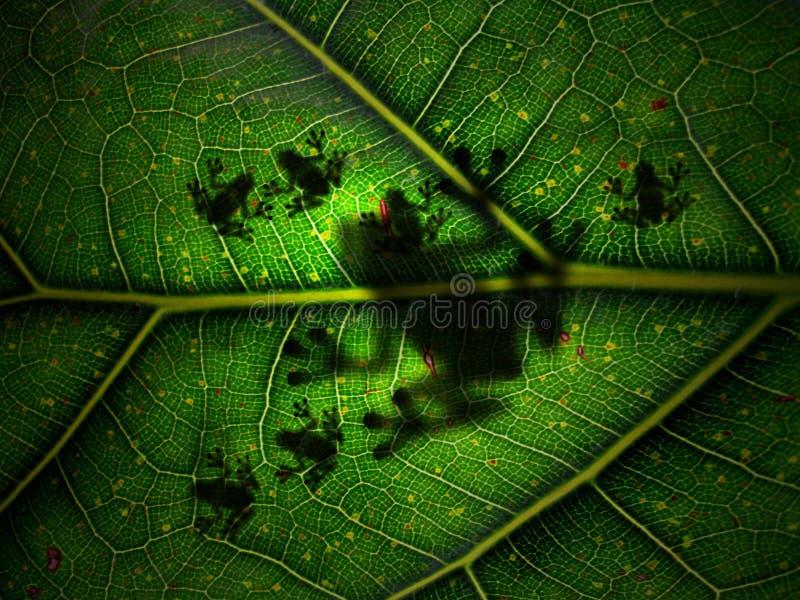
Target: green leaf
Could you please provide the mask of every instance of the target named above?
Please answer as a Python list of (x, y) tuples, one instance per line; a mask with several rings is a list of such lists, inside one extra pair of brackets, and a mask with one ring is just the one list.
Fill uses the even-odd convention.
[(242, 597), (269, 591), (293, 598), (717, 597), (788, 598), (800, 592), (800, 466), (797, 363), (800, 359), (800, 176), (798, 172), (797, 4), (790, 2), (571, 2), (507, 0), (495, 3), (181, 1), (129, 3), (108, 0), (5, 7), (0, 52), (0, 273), (2, 425), (0, 429), (0, 584), (6, 597)]

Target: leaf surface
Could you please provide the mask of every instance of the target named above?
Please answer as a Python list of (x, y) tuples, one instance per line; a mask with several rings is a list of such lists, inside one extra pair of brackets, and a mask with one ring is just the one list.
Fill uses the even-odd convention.
[(797, 147), (797, 8), (792, 2), (638, 3), (586, 2), (273, 2), (59, 2), (6, 9), (0, 47), (0, 227), (3, 255), (0, 271), (2, 426), (0, 460), (0, 579), (8, 597), (245, 597), (267, 591), (308, 598), (455, 598), (651, 596), (785, 598), (800, 591), (797, 364), (800, 357)]

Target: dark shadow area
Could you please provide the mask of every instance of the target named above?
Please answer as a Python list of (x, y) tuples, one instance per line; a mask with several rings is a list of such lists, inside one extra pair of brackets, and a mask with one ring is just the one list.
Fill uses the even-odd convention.
[[(503, 410), (502, 403), (492, 396), (490, 385), (522, 376), (525, 348), (537, 342), (550, 349), (557, 345), (560, 333), (559, 268), (546, 268), (527, 251), (521, 251), (511, 280), (518, 283), (519, 292), (485, 297), (475, 294), (474, 281), (466, 272), (453, 277), (448, 298), (429, 298), (402, 305), (407, 313), (414, 311), (426, 313), (392, 328), (379, 324), (374, 328), (379, 354), (372, 361), (383, 363), (399, 359), (391, 354), (401, 328), (404, 346), (403, 361), (415, 353), (429, 374), (389, 390), (393, 414), (369, 411), (361, 417), (363, 425), (378, 436), (372, 455), (379, 461), (399, 451), (418, 435), (436, 435), (441, 428), (484, 419)], [(413, 260), (421, 252), (453, 253), (476, 260), (491, 250), (483, 239), (455, 245), (436, 243), (439, 232), (453, 214), (446, 206), (454, 200), (481, 208), (487, 198), (482, 193), (473, 198), (444, 177), (437, 182), (428, 180), (412, 191), (392, 187), (383, 193), (378, 212), (363, 212), (357, 222), (348, 223), (341, 232), (351, 243), (353, 254), (361, 257), (368, 271), (391, 270), (391, 260)], [(278, 152), (277, 161), (284, 181), (273, 180), (262, 186), (265, 199), (248, 215), (248, 197), (254, 186), (251, 176), (243, 175), (221, 188), (215, 178), (223, 169), (217, 160), (211, 167), (213, 188), (221, 190), (212, 200), (197, 182), (189, 185), (196, 203), (202, 202), (210, 221), (221, 235), (247, 235), (245, 220), (259, 216), (272, 220), (280, 204), (289, 218), (327, 204), (327, 197), (341, 183), (347, 152), (331, 152), (324, 131), (310, 131), (305, 143), (313, 150), (310, 157), (289, 149)], [(292, 454), (295, 465), (281, 465), (275, 475), (283, 483), (296, 474), (309, 488), (316, 488), (327, 474), (334, 470), (343, 439), (340, 417), (335, 408), (313, 414), (307, 397), (301, 402), (293, 402), (296, 425), (281, 429), (274, 438), (278, 447)], [(328, 373), (346, 374), (364, 368), (363, 356), (348, 356), (336, 344), (324, 319), (315, 322), (312, 314), (300, 320), (306, 325), (285, 342), (281, 353), (289, 365), (285, 389), (302, 388)], [(252, 496), (245, 480), (230, 480), (225, 476), (196, 488), (197, 496), (214, 504), (217, 520), (225, 508), (230, 514), (225, 532), (229, 532), (246, 517)], [(507, 152), (496, 147), (479, 170), (473, 168), (471, 151), (463, 146), (454, 149), (451, 158), (464, 175), (481, 187), (499, 174), (507, 161)], [(551, 221), (543, 221), (533, 233), (548, 247), (553, 247)], [(548, 292), (531, 292), (531, 277), (544, 276), (553, 288)], [(473, 287), (464, 293), (454, 287), (454, 279), (462, 274)], [(268, 205), (268, 201), (292, 193), (290, 201)], [(319, 372), (308, 371), (309, 362), (324, 365)], [(434, 301), (449, 302), (449, 306), (433, 306)], [(243, 214), (241, 223), (233, 219), (237, 213)]]
[(294, 417), (307, 420), (300, 430), (283, 429), (277, 434), (276, 439), (278, 446), (292, 453), (297, 463), (295, 467), (281, 465), (275, 474), (281, 482), (285, 482), (291, 475), (299, 475), (312, 490), (316, 488), (324, 476), (332, 471), (337, 465), (336, 456), (339, 451), (339, 444), (344, 441), (340, 428), (340, 419), (335, 406), (330, 412), (323, 411), (321, 421), (313, 417), (308, 407), (308, 399), (304, 398), (302, 404), (294, 402)]
[[(303, 398), (302, 402), (293, 402), (293, 417), (299, 420), (299, 428), (284, 428), (277, 433), (275, 439), (279, 448), (292, 452), (296, 466), (280, 465), (275, 475), (283, 484), (292, 476), (297, 475), (310, 488), (317, 488), (324, 477), (337, 466), (336, 457), (344, 438), (340, 430), (341, 421), (336, 407), (322, 411), (321, 419), (314, 416), (309, 407), (308, 398)], [(333, 373), (335, 369), (335, 340), (328, 332), (327, 326), (312, 326), (295, 328), (295, 334), (284, 342), (281, 355), (290, 363), (308, 364), (313, 352), (321, 352), (325, 366), (324, 373)], [(315, 375), (309, 371), (295, 366), (290, 366), (287, 376), (287, 385), (294, 387), (304, 386), (311, 383)], [(304, 316), (301, 322), (308, 322)]]
[[(519, 318), (528, 318), (536, 312), (527, 313), (519, 308), (534, 308), (519, 301), (519, 297), (465, 298), (446, 298), (408, 303), (395, 303), (405, 321), (395, 328), (386, 326), (370, 327), (370, 332), (375, 334), (378, 354), (365, 365), (362, 357), (337, 355), (337, 374), (371, 365), (378, 367), (418, 356), (419, 364), (425, 366), (427, 373), (414, 382), (404, 382), (386, 393), (391, 395), (394, 412), (386, 414), (370, 410), (362, 418), (363, 426), (381, 436), (372, 453), (375, 459), (381, 460), (400, 450), (413, 438), (424, 435), (437, 435), (440, 429), (487, 418), (503, 410), (503, 405), (488, 392), (491, 385), (520, 377), (523, 372), (526, 342), (530, 337), (528, 329), (513, 322)], [(368, 323), (355, 323), (355, 327), (369, 327)], [(403, 356), (398, 356), (402, 336)]]
[(680, 195), (676, 193), (681, 180), (690, 173), (690, 169), (685, 169), (683, 163), (677, 162), (675, 167), (668, 167), (671, 183), (665, 182), (658, 177), (653, 164), (643, 161), (637, 164), (634, 170), (635, 180), (633, 189), (627, 193), (623, 193), (623, 182), (618, 178), (609, 178), (606, 185), (606, 192), (620, 196), (626, 200), (635, 200), (636, 207), (615, 207), (612, 219), (634, 225), (637, 229), (674, 221), (683, 211), (694, 203), (687, 191)]
[(254, 500), (254, 492), (259, 489), (259, 485), (253, 474), (248, 457), (244, 459), (236, 457), (237, 466), (235, 472), (229, 466), (221, 448), (217, 447), (213, 452), (206, 454), (208, 468), (219, 469), (220, 475), (212, 479), (198, 479), (194, 481), (193, 488), (194, 495), (197, 500), (210, 504), (213, 510), (213, 516), (198, 516), (193, 526), (202, 534), (207, 536), (215, 526), (219, 526), (218, 536), (224, 539), (233, 540), (244, 524), (252, 517), (253, 513), (250, 507)]
[[(216, 190), (216, 194), (211, 195), (208, 188), (201, 187), (199, 180), (187, 183), (187, 188), (194, 200), (196, 213), (207, 218), (208, 223), (213, 226), (220, 235), (231, 235), (250, 240), (251, 229), (246, 227), (245, 223), (249, 216), (248, 197), (254, 186), (254, 181), (250, 173), (244, 173), (227, 183), (220, 183), (217, 177), (225, 170), (219, 157), (212, 162), (209, 158), (206, 162), (211, 189)], [(241, 215), (241, 219), (236, 219), (237, 214)]]
[[(188, 182), (187, 187), (194, 200), (197, 214), (206, 216), (209, 224), (222, 236), (234, 236), (252, 242), (252, 229), (245, 224), (250, 218), (261, 217), (273, 221), (275, 206), (268, 200), (293, 193), (297, 193), (283, 206), (289, 218), (324, 205), (324, 196), (331, 194), (332, 188), (340, 186), (347, 152), (339, 150), (331, 151), (325, 154), (325, 132), (310, 130), (306, 143), (316, 152), (310, 156), (304, 156), (290, 149), (278, 152), (278, 169), (286, 173), (287, 185), (282, 185), (275, 179), (261, 186), (264, 200), (250, 201), (249, 196), (256, 186), (251, 173), (241, 174), (228, 183), (219, 183), (218, 178), (225, 170), (219, 158), (207, 161), (211, 189), (218, 190), (212, 198), (208, 188), (200, 186), (199, 180)], [(251, 214), (250, 207), (255, 207)]]
[(431, 200), (435, 191), (430, 187), (430, 182), (426, 180), (423, 187), (417, 188), (424, 200), (418, 204), (411, 203), (400, 189), (390, 188), (386, 193), (386, 198), (380, 200), (380, 222), (373, 212), (361, 214), (359, 223), (365, 230), (373, 252), (400, 253), (404, 254), (421, 248), (423, 244), (434, 242), (439, 231), (444, 223), (451, 215), (449, 210), (446, 214), (442, 206), (436, 211), (431, 209)]

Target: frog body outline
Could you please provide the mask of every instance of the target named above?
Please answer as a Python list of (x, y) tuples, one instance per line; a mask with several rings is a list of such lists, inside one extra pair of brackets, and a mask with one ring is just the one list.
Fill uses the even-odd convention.
[[(672, 183), (668, 183), (657, 177), (653, 164), (642, 161), (635, 166), (634, 173), (636, 179), (633, 190), (627, 194), (623, 193), (623, 184), (619, 178), (608, 178), (605, 191), (621, 196), (627, 200), (636, 200), (636, 207), (615, 207), (612, 219), (630, 224), (640, 228), (674, 221), (683, 211), (694, 203), (687, 191), (679, 196), (676, 192), (682, 178), (691, 172), (685, 168), (682, 162), (677, 162), (675, 167), (668, 167)], [(675, 194), (671, 200), (667, 201), (668, 194)]]
[[(417, 188), (424, 199), (420, 204), (414, 204), (407, 199), (401, 190), (392, 188), (387, 191), (386, 198), (388, 221), (379, 222), (374, 212), (361, 213), (359, 224), (375, 232), (379, 231), (381, 235), (372, 234), (368, 236), (375, 252), (392, 252), (405, 253), (422, 246), (424, 241), (433, 242), (442, 226), (452, 214), (449, 210), (446, 214), (443, 207), (435, 212), (429, 212), (434, 191), (426, 179), (423, 187)], [(419, 217), (424, 215), (424, 221)]]
[(311, 487), (316, 487), (324, 476), (333, 470), (337, 464), (336, 457), (339, 451), (338, 445), (344, 440), (340, 428), (340, 420), (338, 412), (335, 407), (330, 411), (323, 411), (323, 417), (321, 421), (311, 416), (308, 406), (308, 398), (304, 398), (303, 403), (294, 402), (294, 417), (308, 419), (307, 424), (300, 430), (284, 430), (277, 433), (276, 440), (279, 447), (292, 452), (297, 463), (297, 467), (281, 465), (275, 474), (283, 483), (292, 475), (298, 475)]
[[(265, 198), (299, 189), (300, 194), (285, 205), (290, 218), (304, 211), (319, 207), (323, 204), (323, 198), (331, 192), (331, 187), (340, 187), (344, 161), (348, 155), (346, 151), (338, 150), (326, 158), (324, 150), (325, 130), (318, 132), (311, 130), (305, 143), (317, 152), (311, 156), (304, 156), (293, 150), (283, 150), (278, 152), (278, 165), (287, 173), (288, 187), (284, 188), (274, 179), (263, 186)], [(318, 164), (324, 162), (324, 169)]]
[[(240, 175), (230, 182), (220, 183), (217, 178), (225, 170), (220, 158), (208, 159), (206, 163), (209, 175), (210, 187), (218, 192), (212, 197), (207, 188), (200, 186), (199, 180), (187, 183), (187, 188), (195, 203), (195, 209), (198, 216), (205, 216), (209, 224), (213, 226), (221, 236), (232, 235), (245, 239), (249, 238), (252, 230), (246, 226), (246, 221), (249, 217), (248, 210), (248, 196), (255, 186), (252, 174), (248, 172)], [(243, 220), (239, 221), (233, 219), (237, 214), (241, 214)]]
[[(248, 457), (242, 458), (236, 457), (237, 467), (235, 471), (235, 478), (231, 478), (233, 472), (223, 455), (221, 448), (215, 448), (213, 453), (206, 453), (208, 467), (221, 469), (221, 475), (213, 479), (197, 479), (193, 483), (195, 497), (212, 505), (214, 509), (214, 517), (202, 516), (195, 520), (194, 526), (202, 535), (207, 535), (215, 523), (223, 522), (218, 537), (233, 540), (241, 528), (252, 515), (251, 505), (254, 501), (254, 491), (260, 487), (255, 477)], [(228, 513), (225, 518), (222, 513)]]

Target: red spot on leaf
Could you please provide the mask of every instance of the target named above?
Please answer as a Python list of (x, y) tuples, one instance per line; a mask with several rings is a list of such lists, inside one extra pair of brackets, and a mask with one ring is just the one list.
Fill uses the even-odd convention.
[(46, 567), (49, 571), (56, 571), (59, 569), (61, 560), (61, 553), (59, 549), (54, 547), (46, 547), (46, 556), (47, 560)]
[(662, 98), (656, 98), (651, 101), (650, 106), (651, 111), (655, 112), (667, 108), (667, 103), (666, 99)]
[(559, 338), (564, 342), (568, 342), (569, 341), (571, 336), (567, 333), (566, 332), (562, 332), (559, 334)]
[(777, 398), (773, 399), (773, 403), (780, 404), (794, 402), (798, 401), (796, 397), (792, 395), (785, 395)]
[(36, 586), (30, 586), (25, 589), (29, 598), (33, 599), (38, 598), (41, 594), (41, 588), (40, 588)]
[(621, 170), (626, 170), (628, 167), (628, 163), (629, 162), (625, 161), (624, 157), (620, 157), (620, 160), (618, 161), (618, 165)]
[(429, 369), (434, 378), (438, 378), (437, 372), (435, 366), (435, 360), (429, 346), (423, 349), (423, 359), (426, 365)]

